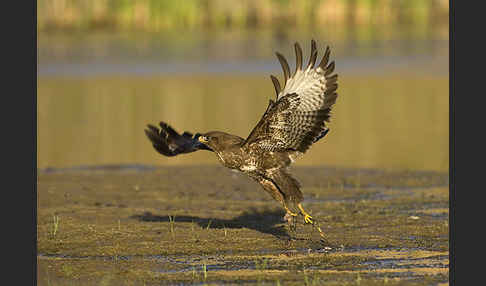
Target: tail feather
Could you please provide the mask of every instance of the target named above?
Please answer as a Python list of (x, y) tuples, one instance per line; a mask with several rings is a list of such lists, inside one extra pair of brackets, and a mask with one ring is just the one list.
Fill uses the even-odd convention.
[(325, 137), (325, 136), (329, 131), (330, 129), (326, 127), (327, 128), (324, 128), (318, 136), (314, 138), (313, 144), (314, 143), (318, 141), (324, 137)]
[(300, 203), (303, 199), (303, 195), (300, 189), (300, 183), (293, 177), (287, 172), (283, 169), (272, 172), (268, 177), (276, 184), (280, 192), (283, 193), (285, 202), (291, 202), (295, 204)]

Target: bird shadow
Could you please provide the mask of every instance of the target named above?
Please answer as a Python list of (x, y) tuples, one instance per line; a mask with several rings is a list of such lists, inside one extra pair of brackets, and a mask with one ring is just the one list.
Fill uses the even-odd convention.
[(258, 210), (253, 208), (232, 219), (208, 218), (203, 218), (195, 216), (176, 216), (175, 218), (169, 218), (169, 215), (155, 215), (150, 212), (146, 212), (142, 214), (130, 216), (131, 218), (146, 222), (169, 222), (173, 219), (177, 222), (192, 222), (197, 223), (200, 227), (213, 229), (234, 228), (249, 228), (266, 234), (270, 234), (280, 238), (291, 238), (285, 227), (286, 223), (283, 219), (284, 214), (286, 213), (281, 210)]

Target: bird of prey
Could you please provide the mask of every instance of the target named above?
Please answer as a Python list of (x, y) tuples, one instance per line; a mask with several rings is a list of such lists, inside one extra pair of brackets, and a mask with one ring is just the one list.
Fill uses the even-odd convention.
[(328, 45), (320, 62), (316, 66), (317, 54), (316, 42), (311, 39), (311, 48), (310, 59), (304, 68), (302, 50), (299, 43), (295, 43), (296, 67), (292, 74), (289, 65), (284, 56), (276, 51), (276, 55), (283, 69), (283, 86), (275, 76), (270, 76), (276, 92), (276, 100), (270, 100), (267, 108), (262, 117), (246, 139), (245, 138), (219, 131), (212, 131), (202, 134), (198, 133), (194, 135), (186, 131), (181, 135), (165, 122), (160, 122), (160, 129), (149, 124), (145, 132), (155, 149), (160, 153), (166, 156), (171, 156), (203, 150), (214, 152), (223, 166), (243, 172), (260, 184), (286, 211), (285, 218), (289, 221), (300, 214), (304, 216), (304, 224), (315, 224), (312, 216), (305, 211), (301, 203), (303, 198), (299, 182), (290, 174), (288, 169), (289, 165), (308, 150), (310, 146), (325, 136), (329, 130), (325, 123), (330, 121), (331, 110), (337, 98), (337, 74), (333, 74), (335, 67), (334, 61), (330, 61), (330, 50)]

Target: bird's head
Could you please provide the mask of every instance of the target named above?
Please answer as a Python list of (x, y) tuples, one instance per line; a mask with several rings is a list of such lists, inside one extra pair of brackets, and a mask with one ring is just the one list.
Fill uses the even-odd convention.
[(197, 139), (199, 142), (207, 146), (215, 151), (221, 151), (227, 148), (237, 144), (241, 144), (243, 140), (239, 137), (224, 132), (216, 131), (212, 131), (200, 135)]

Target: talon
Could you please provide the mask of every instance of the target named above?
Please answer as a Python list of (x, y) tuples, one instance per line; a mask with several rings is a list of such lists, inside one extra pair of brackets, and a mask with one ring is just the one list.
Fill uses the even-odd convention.
[(293, 222), (295, 225), (295, 221), (294, 217), (296, 217), (297, 215), (297, 214), (290, 212), (292, 211), (287, 210), (287, 212), (284, 217), (284, 219), (290, 226)]
[(311, 224), (315, 224), (314, 223), (311, 216), (307, 214), (305, 214), (304, 219), (305, 223)]
[(287, 209), (289, 208), (285, 206), (285, 207), (287, 214), (295, 217), (299, 215), (295, 213), (294, 213), (289, 209)]
[(314, 224), (313, 219), (312, 221), (312, 216), (309, 215), (303, 208), (301, 204), (298, 204), (298, 208), (300, 209), (302, 215), (304, 215), (304, 222), (310, 224)]
[(325, 240), (325, 237), (323, 232), (319, 225), (319, 223), (312, 220), (312, 216), (309, 215), (303, 208), (301, 204), (298, 204), (298, 208), (300, 209), (302, 215), (304, 215), (304, 222), (308, 224), (312, 224), (318, 231), (322, 239)]
[(288, 213), (287, 212), (283, 218), (286, 222), (290, 222), (293, 221), (293, 216), (290, 214)]
[(294, 214), (291, 212), (287, 212), (285, 216), (284, 215), (284, 219), (287, 223), (290, 230), (291, 231), (296, 231), (296, 220), (293, 218), (296, 217), (296, 214)]

